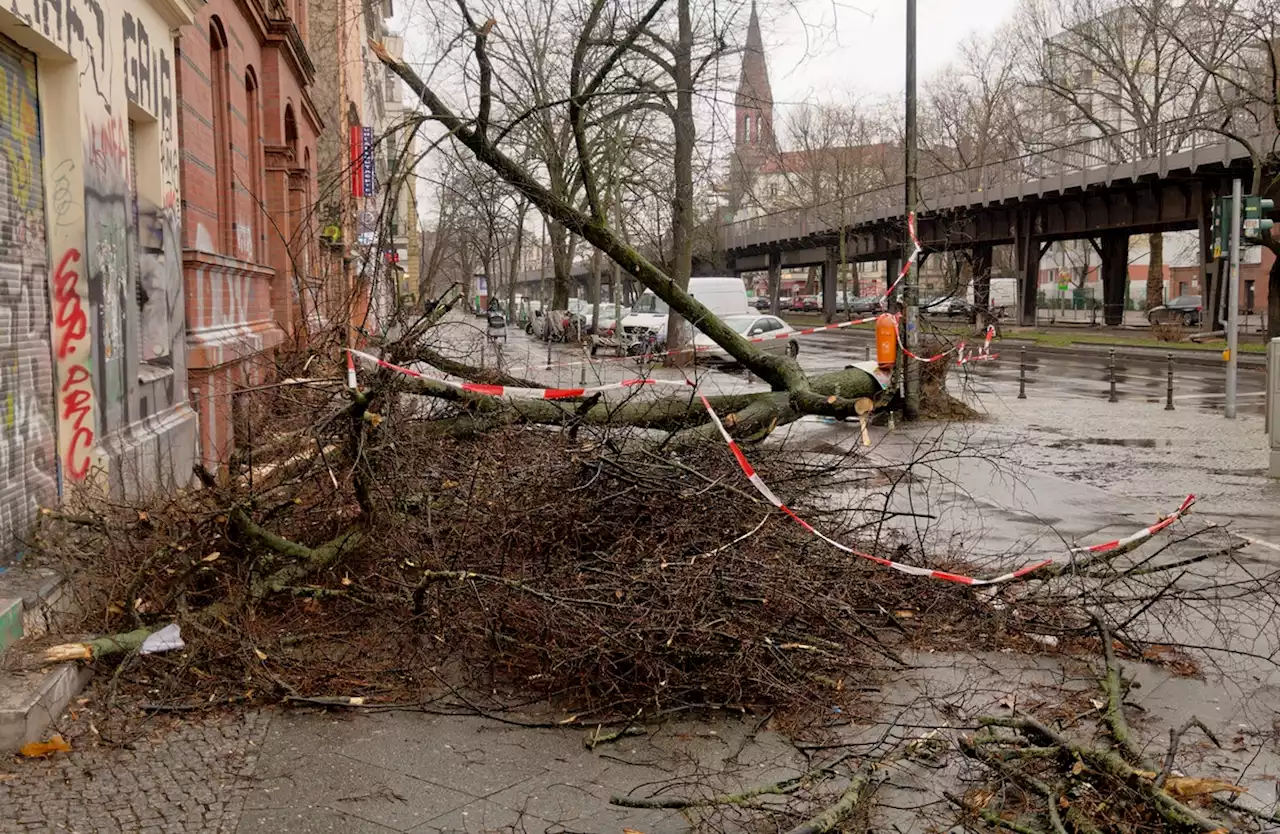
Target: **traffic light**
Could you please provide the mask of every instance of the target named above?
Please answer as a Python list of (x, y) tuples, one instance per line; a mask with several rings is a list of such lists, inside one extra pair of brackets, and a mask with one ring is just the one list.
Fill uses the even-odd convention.
[(1254, 243), (1262, 243), (1274, 223), (1266, 215), (1274, 209), (1275, 204), (1273, 200), (1254, 196), (1244, 197), (1242, 208), (1242, 232), (1244, 240)]
[(1229, 197), (1220, 197), (1214, 200), (1213, 211), (1213, 225), (1212, 229), (1213, 255), (1215, 259), (1225, 258), (1230, 250), (1230, 236), (1233, 198)]

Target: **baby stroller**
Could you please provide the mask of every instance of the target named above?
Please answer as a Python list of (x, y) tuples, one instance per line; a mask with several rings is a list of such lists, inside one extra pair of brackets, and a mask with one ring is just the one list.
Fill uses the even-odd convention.
[(487, 337), (490, 342), (496, 342), (499, 338), (505, 343), (507, 339), (506, 328), (506, 318), (500, 313), (495, 311), (487, 314), (487, 328), (486, 333)]

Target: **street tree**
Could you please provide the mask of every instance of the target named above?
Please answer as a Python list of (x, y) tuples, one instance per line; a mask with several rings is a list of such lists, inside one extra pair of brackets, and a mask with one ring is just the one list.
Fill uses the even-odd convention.
[[(1091, 137), (1099, 140), (1099, 153), (1122, 158), (1146, 158), (1177, 151), (1189, 142), (1207, 114), (1220, 111), (1221, 104), (1214, 95), (1213, 77), (1194, 60), (1179, 39), (1193, 35), (1211, 45), (1206, 48), (1216, 55), (1225, 36), (1212, 17), (1205, 18), (1203, 4), (1181, 0), (1022, 0), (1016, 31), (1025, 61), (1027, 84), (1040, 94), (1034, 146), (1043, 153)], [(1163, 232), (1149, 234), (1150, 263), (1146, 292), (1147, 307), (1163, 304)]]
[[(1252, 161), (1251, 195), (1273, 192), (1280, 167), (1280, 55), (1280, 0), (1190, 0), (1189, 5), (1196, 9), (1206, 26), (1187, 29), (1170, 27), (1169, 32), (1199, 71), (1209, 79), (1213, 98), (1221, 107), (1204, 115), (1200, 127), (1235, 141), (1247, 149)], [(1268, 273), (1267, 338), (1280, 338), (1280, 241), (1271, 232), (1262, 241), (1276, 257)]]
[[(694, 83), (727, 47), (713, 42), (695, 61), (695, 14), (716, 32), (726, 27), (717, 4), (695, 7), (694, 0), (655, 0), (638, 7), (618, 6), (599, 0), (562, 8), (561, 32), (571, 32), (573, 47), (565, 85), (544, 95), (554, 105), (517, 108), (495, 97), (504, 85), (490, 51), (491, 34), (500, 23), (494, 18), (481, 19), (467, 0), (458, 0), (454, 16), (441, 20), (441, 31), (452, 33), (438, 44), (450, 66), (467, 66), (465, 92), (458, 95), (373, 43), (374, 52), (418, 95), (429, 116), (459, 145), (548, 217), (596, 247), (669, 305), (672, 311), (710, 337), (736, 359), (786, 397), (751, 403), (750, 412), (734, 417), (734, 425), (756, 429), (779, 424), (805, 412), (844, 417), (855, 414), (855, 399), (880, 389), (868, 374), (854, 369), (811, 381), (793, 358), (763, 353), (717, 318), (686, 291), (694, 215), (692, 190), (696, 128), (693, 110)], [(628, 244), (607, 213), (603, 196), (607, 190), (591, 145), (609, 125), (607, 119), (625, 102), (638, 109), (656, 102), (677, 127), (673, 144), (676, 182), (673, 210), (674, 265), (666, 272)], [(576, 169), (585, 199), (585, 208), (558, 194), (538, 167), (520, 163), (510, 127), (540, 109), (553, 109), (571, 125)], [(659, 86), (659, 79), (673, 79), (674, 85)]]

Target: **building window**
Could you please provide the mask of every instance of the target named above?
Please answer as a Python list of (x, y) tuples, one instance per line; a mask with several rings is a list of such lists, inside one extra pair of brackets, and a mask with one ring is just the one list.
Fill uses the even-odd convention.
[(131, 281), (137, 310), (134, 344), (140, 362), (140, 376), (145, 380), (156, 371), (148, 366), (171, 369), (174, 335), (169, 318), (172, 299), (168, 298), (174, 287), (171, 271), (177, 267), (165, 257), (165, 237), (176, 234), (172, 217), (166, 215), (162, 205), (162, 185), (158, 162), (160, 158), (160, 127), (156, 120), (138, 109), (128, 121), (129, 161), (129, 177), (128, 181), (130, 226), (127, 242)]
[(265, 210), (265, 196), (263, 182), (263, 172), (265, 164), (262, 154), (262, 136), (260, 112), (259, 88), (251, 67), (246, 73), (245, 80), (247, 120), (249, 135), (247, 150), (249, 165), (251, 197), (253, 203), (252, 216), (252, 236), (253, 248), (246, 254), (241, 255), (247, 259), (253, 259), (255, 251), (262, 251), (264, 242), (263, 231), (263, 214)]
[(218, 18), (214, 17), (210, 24), (210, 43), (211, 47), (210, 78), (212, 98), (212, 115), (214, 142), (214, 163), (216, 178), (219, 227), (219, 237), (223, 254), (235, 254), (237, 250), (236, 243), (233, 183), (233, 156), (231, 146), (229, 84), (229, 53), (226, 35)]
[(743, 136), (743, 142), (749, 143), (751, 140), (751, 126), (752, 118), (750, 114), (744, 115), (743, 126), (744, 124)]

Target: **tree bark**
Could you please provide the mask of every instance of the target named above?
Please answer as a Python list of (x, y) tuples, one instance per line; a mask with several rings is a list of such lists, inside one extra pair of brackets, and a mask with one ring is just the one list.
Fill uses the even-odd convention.
[(1146, 284), (1146, 306), (1148, 310), (1164, 304), (1164, 241), (1162, 232), (1154, 232), (1149, 235), (1149, 245), (1150, 253), (1148, 274)]
[(549, 225), (549, 236), (552, 253), (553, 281), (551, 304), (551, 310), (566, 310), (568, 305), (572, 266), (572, 255), (569, 244), (569, 230), (559, 222), (552, 220)]
[[(693, 154), (696, 135), (693, 107), (693, 29), (690, 0), (677, 0), (678, 38), (674, 58), (676, 101), (674, 124), (674, 158), (675, 188), (672, 217), (673, 262), (670, 279), (681, 290), (687, 290), (692, 270), (692, 260), (694, 216)], [(667, 344), (669, 350), (678, 350), (687, 346), (691, 337), (688, 324), (673, 307), (668, 317)], [(687, 358), (687, 354), (673, 354), (673, 357)]]

